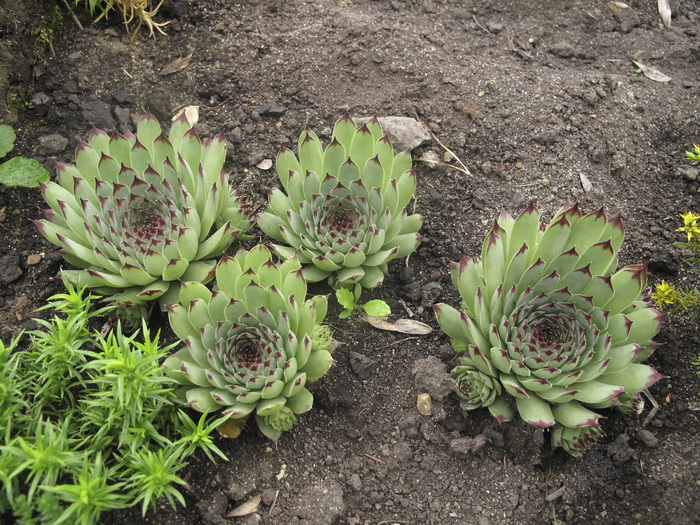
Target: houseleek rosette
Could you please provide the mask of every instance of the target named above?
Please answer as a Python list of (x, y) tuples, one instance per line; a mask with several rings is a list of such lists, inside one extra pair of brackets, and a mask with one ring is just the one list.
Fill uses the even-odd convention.
[(437, 320), (461, 356), (459, 365), (452, 372), (465, 409), (487, 407), (498, 421), (508, 421), (514, 417), (513, 403), (523, 420), (540, 428), (553, 427), (552, 442), (576, 457), (586, 451), (602, 434), (596, 409), (610, 407), (629, 408), (641, 392), (663, 377), (657, 371), (642, 363), (657, 346), (650, 340), (660, 329), (663, 315), (640, 298), (647, 282), (646, 265), (633, 265), (617, 270), (617, 255), (625, 232), (619, 216), (609, 219), (601, 210), (584, 216), (577, 206), (564, 206), (547, 225), (541, 224), (539, 211), (531, 204), (516, 220), (504, 211), (486, 238), (479, 261), (466, 257), (453, 267), (452, 278), (463, 300), (461, 312), (446, 304), (435, 304)]
[(378, 286), (387, 273), (389, 260), (406, 256), (416, 249), (422, 238), (418, 233), (423, 219), (418, 215), (408, 215), (405, 209), (415, 192), (416, 182), (409, 152), (396, 154), (375, 117), (358, 129), (347, 113), (335, 124), (332, 142), (324, 149), (315, 133), (307, 128), (298, 139), (298, 159), (290, 149), (282, 148), (276, 159), (276, 168), (285, 193), (279, 189), (272, 189), (268, 208), (259, 219), (259, 226), (267, 236), (288, 245), (274, 244), (273, 248), (283, 260), (296, 255), (304, 266), (303, 273), (308, 281), (317, 282), (331, 276), (341, 285), (358, 283), (367, 288)]
[(224, 256), (216, 268), (216, 284), (213, 292), (200, 283), (183, 283), (180, 292), (180, 303), (169, 307), (170, 325), (186, 346), (167, 359), (164, 365), (170, 376), (184, 386), (178, 392), (187, 404), (202, 412), (220, 410), (236, 418), (244, 418), (253, 413), (261, 431), (275, 441), (296, 422), (296, 416), (311, 409), (314, 398), (305, 385), (322, 377), (332, 364), (330, 330), (322, 325), (327, 305), (325, 295), (306, 299), (307, 286), (298, 259), (291, 258), (278, 265), (273, 263), (269, 249), (259, 245), (247, 252), (242, 250), (234, 257)]
[(62, 248), (64, 259), (81, 270), (67, 270), (62, 273), (77, 286), (88, 286), (126, 307), (141, 307), (158, 298), (163, 307), (176, 301), (179, 281), (206, 281), (212, 279), (217, 257), (252, 226), (249, 208), (236, 196), (223, 169), (227, 146), (222, 135), (201, 141), (184, 115), (174, 122), (168, 137), (164, 136), (156, 119), (146, 114), (138, 123), (136, 134), (127, 131), (110, 135), (93, 128), (87, 143), (79, 142), (76, 150), (75, 165), (57, 164), (57, 181), (42, 184), (42, 193), (51, 209), (45, 211), (46, 219), (34, 222), (48, 240)]

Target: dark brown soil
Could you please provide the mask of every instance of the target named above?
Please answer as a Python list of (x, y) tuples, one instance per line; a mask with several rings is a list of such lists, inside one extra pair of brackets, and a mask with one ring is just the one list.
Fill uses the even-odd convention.
[[(699, 285), (674, 246), (679, 211), (700, 210), (698, 177), (682, 154), (700, 140), (700, 4), (690, 0), (673, 1), (673, 27), (664, 28), (652, 0), (627, 1), (629, 8), (612, 11), (605, 1), (449, 0), (198, 0), (167, 2), (160, 18), (172, 23), (155, 41), (142, 32), (130, 45), (116, 15), (81, 32), (73, 27), (65, 43), (55, 45), (56, 55), (34, 65), (31, 88), (34, 104), (21, 113), (16, 154), (71, 163), (76, 139), (85, 137), (92, 124), (115, 129), (149, 109), (165, 124), (180, 106), (199, 105), (201, 136), (224, 131), (232, 144), (227, 167), (243, 193), (261, 208), (276, 174), (255, 167), (262, 159), (273, 158), (280, 145), (291, 146), (307, 123), (327, 141), (333, 123), (347, 108), (353, 116), (407, 116), (421, 119), (468, 167), (471, 174), (416, 162), (419, 184), (414, 209), (425, 216), (424, 242), (408, 262), (394, 262), (384, 286), (366, 295), (388, 301), (397, 317), (412, 317), (437, 328), (430, 305), (437, 301), (459, 303), (449, 277), (449, 262), (462, 254), (479, 255), (482, 239), (502, 207), (516, 213), (532, 200), (549, 217), (566, 201), (579, 202), (584, 210), (623, 213), (627, 234), (620, 263), (650, 262), (650, 282), (666, 279), (677, 285)], [(699, 378), (692, 363), (700, 348), (697, 325), (679, 316), (669, 317), (657, 339), (665, 344), (649, 362), (668, 378), (650, 389), (661, 409), (644, 427), (650, 404), (640, 416), (606, 412), (604, 442), (579, 461), (551, 448), (548, 435), (517, 421), (499, 426), (485, 412), (462, 413), (453, 396), (436, 405), (433, 417), (419, 416), (415, 402), (426, 381), (441, 380), (453, 354), (439, 329), (427, 337), (403, 336), (374, 330), (358, 318), (340, 322), (337, 307), (328, 315), (339, 342), (335, 365), (326, 378), (313, 385), (316, 406), (275, 447), (253, 428), (238, 439), (217, 442), (231, 460), (214, 465), (199, 457), (188, 468), (187, 508), (174, 511), (164, 505), (143, 519), (137, 511), (106, 514), (103, 523), (208, 524), (230, 523), (303, 524), (692, 524), (700, 514)], [(31, 224), (43, 206), (39, 191), (0, 187), (0, 280), (0, 335), (5, 340), (30, 325), (34, 310), (59, 288), (53, 278), (62, 260)], [(256, 516), (223, 519), (233, 508), (260, 493), (263, 501)], [(638, 73), (630, 58), (659, 69), (673, 80), (660, 84)], [(169, 75), (158, 74), (170, 61), (192, 54), (188, 67)], [(445, 151), (434, 141), (412, 152), (416, 158), (432, 150), (442, 160)], [(31, 254), (44, 254), (36, 265), (27, 260)]]

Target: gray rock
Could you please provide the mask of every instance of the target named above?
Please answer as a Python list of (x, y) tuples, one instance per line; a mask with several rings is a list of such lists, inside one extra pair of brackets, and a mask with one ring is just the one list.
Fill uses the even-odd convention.
[(242, 137), (243, 133), (241, 127), (237, 126), (229, 133), (227, 137), (230, 142), (236, 144), (238, 144), (242, 142)]
[(694, 181), (698, 179), (699, 173), (698, 168), (691, 166), (682, 166), (676, 170), (678, 175), (681, 176), (690, 181)]
[(574, 46), (567, 42), (562, 41), (556, 43), (549, 48), (549, 52), (554, 55), (563, 58), (570, 58), (575, 56), (576, 52)]
[(351, 370), (361, 379), (366, 379), (370, 377), (376, 365), (377, 361), (370, 358), (358, 352), (350, 351), (349, 354)]
[(645, 429), (642, 429), (637, 432), (636, 436), (638, 440), (646, 446), (646, 447), (653, 448), (657, 446), (659, 442), (658, 438), (651, 432)]
[(257, 110), (257, 114), (261, 116), (270, 116), (277, 117), (282, 115), (286, 110), (285, 106), (280, 105), (262, 104)]
[(296, 513), (303, 521), (306, 525), (332, 525), (345, 512), (345, 504), (343, 498), (343, 491), (339, 482), (335, 480), (324, 480), (312, 484), (304, 491), (300, 495)]
[(453, 439), (450, 443), (450, 452), (459, 459), (467, 459), (470, 455), (475, 454), (482, 450), (489, 442), (489, 440), (484, 434), (480, 434), (474, 438), (459, 438)]
[(445, 364), (441, 360), (434, 356), (430, 356), (423, 359), (419, 359), (414, 366), (413, 370), (414, 378), (414, 383), (418, 392), (426, 392), (430, 394), (434, 402), (443, 402), (455, 388), (455, 382), (450, 375)]
[[(399, 151), (412, 150), (430, 141), (431, 137), (419, 122), (412, 118), (408, 117), (389, 116), (387, 117), (378, 117), (378, 120), (384, 132), (391, 142), (395, 150)], [(357, 124), (365, 124), (369, 119), (367, 116), (354, 119)]]
[(117, 105), (114, 109), (114, 113), (117, 120), (119, 124), (123, 126), (129, 124), (131, 121), (131, 115), (129, 109), (125, 107)]
[(552, 128), (541, 132), (534, 137), (535, 141), (540, 144), (545, 145), (557, 142), (561, 139), (561, 136), (565, 129), (564, 125), (559, 125)]
[(358, 491), (359, 492), (362, 488), (362, 482), (360, 477), (357, 473), (353, 473), (348, 479), (347, 483), (354, 491)]
[(106, 131), (112, 131), (115, 127), (115, 122), (112, 116), (109, 104), (97, 99), (86, 101), (81, 104), (82, 114), (85, 120), (86, 120), (99, 129)]
[(503, 31), (504, 27), (505, 27), (504, 24), (496, 22), (488, 22), (486, 28), (492, 33), (497, 34)]
[(0, 258), (0, 284), (8, 284), (16, 280), (23, 274), (19, 263), (19, 255), (15, 254), (8, 254)]
[(38, 92), (36, 93), (35, 93), (31, 100), (31, 102), (34, 106), (45, 105), (49, 103), (50, 99), (48, 95), (47, 95), (43, 92)]
[(123, 105), (127, 105), (131, 103), (131, 96), (125, 91), (119, 89), (115, 89), (112, 93), (112, 97), (114, 101), (118, 104)]
[(39, 137), (40, 146), (38, 152), (42, 155), (55, 155), (63, 152), (68, 144), (68, 139), (59, 134), (51, 134)]

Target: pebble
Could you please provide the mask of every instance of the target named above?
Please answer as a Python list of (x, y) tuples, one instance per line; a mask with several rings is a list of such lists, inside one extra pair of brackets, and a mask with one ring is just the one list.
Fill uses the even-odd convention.
[(52, 134), (39, 137), (40, 146), (38, 150), (39, 154), (46, 156), (59, 154), (63, 152), (68, 144), (68, 139), (60, 134)]
[(99, 129), (109, 132), (115, 129), (115, 122), (111, 114), (111, 110), (110, 105), (97, 99), (92, 99), (82, 103), (81, 106), (83, 118)]
[(42, 92), (38, 92), (36, 93), (35, 93), (31, 100), (31, 102), (34, 106), (45, 105), (49, 103), (50, 102), (50, 98), (46, 93)]
[(371, 375), (376, 366), (377, 361), (370, 358), (358, 352), (350, 351), (349, 354), (351, 370), (361, 379), (368, 379)]
[(0, 258), (0, 284), (8, 284), (16, 280), (22, 275), (22, 271), (19, 265), (20, 260), (18, 255), (14, 254), (8, 254)]
[(576, 52), (574, 46), (567, 42), (562, 41), (554, 44), (550, 47), (549, 52), (554, 55), (563, 58), (570, 58), (575, 56)]
[[(388, 137), (396, 151), (412, 150), (430, 141), (431, 138), (429, 134), (419, 122), (412, 118), (408, 117), (389, 116), (377, 118), (384, 132)], [(369, 118), (354, 118), (357, 124), (364, 124)]]
[(686, 179), (690, 181), (694, 181), (698, 180), (699, 172), (698, 168), (691, 166), (684, 166), (677, 168), (676, 172), (678, 176), (684, 177)]
[(653, 448), (657, 446), (659, 441), (657, 437), (651, 432), (645, 429), (642, 429), (637, 432), (636, 436), (638, 440), (646, 446), (646, 447)]
[(257, 114), (261, 116), (268, 116), (277, 117), (282, 115), (286, 111), (285, 107), (281, 105), (263, 104), (257, 110)]

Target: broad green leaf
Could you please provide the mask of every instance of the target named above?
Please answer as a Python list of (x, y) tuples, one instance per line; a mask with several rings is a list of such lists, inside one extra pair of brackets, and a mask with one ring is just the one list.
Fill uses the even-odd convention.
[(6, 155), (13, 149), (16, 136), (11, 126), (7, 125), (0, 125), (0, 159)]
[(391, 313), (391, 309), (389, 305), (384, 301), (377, 299), (366, 302), (362, 307), (367, 314), (376, 317), (388, 317)]
[(49, 181), (50, 176), (46, 169), (36, 160), (22, 157), (15, 157), (0, 165), (0, 183), (8, 186), (37, 187), (43, 182)]

